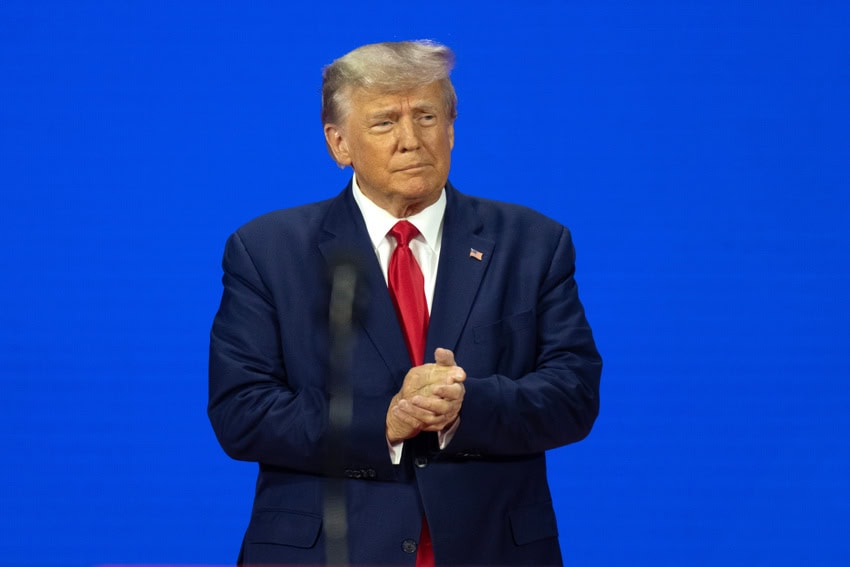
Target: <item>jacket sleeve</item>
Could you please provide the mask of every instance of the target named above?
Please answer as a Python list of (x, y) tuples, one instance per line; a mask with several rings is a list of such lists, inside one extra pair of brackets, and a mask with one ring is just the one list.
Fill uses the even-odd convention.
[[(293, 314), (281, 317), (274, 296), (238, 231), (228, 239), (223, 259), (223, 296), (212, 326), (210, 342), (208, 415), (216, 435), (225, 452), (234, 459), (250, 461), (306, 472), (363, 478), (393, 476), (385, 435), (385, 414), (390, 400), (382, 397), (362, 397), (355, 399), (347, 453), (344, 458), (345, 470), (327, 470), (323, 444), (328, 422), (328, 396), (325, 390), (326, 360), (310, 360), (312, 377), (296, 382), (288, 373), (281, 332), (282, 321), (301, 328), (288, 330), (297, 333), (315, 333), (315, 321), (293, 320), (299, 317)], [(317, 291), (298, 289), (284, 292), (305, 295)], [(290, 356), (312, 357), (310, 352), (286, 354)]]
[[(580, 301), (574, 276), (575, 254), (569, 231), (564, 227), (542, 276), (530, 309), (531, 329), (526, 339), (514, 334), (502, 347), (503, 353), (491, 355), (506, 357), (512, 351), (528, 351), (530, 362), (523, 372), (507, 375), (498, 371), (487, 375), (475, 375), (475, 369), (469, 369), (460, 425), (446, 451), (474, 456), (505, 456), (537, 453), (580, 440), (588, 435), (599, 411), (599, 386), (602, 364)], [(463, 354), (459, 354), (458, 363), (464, 367)]]

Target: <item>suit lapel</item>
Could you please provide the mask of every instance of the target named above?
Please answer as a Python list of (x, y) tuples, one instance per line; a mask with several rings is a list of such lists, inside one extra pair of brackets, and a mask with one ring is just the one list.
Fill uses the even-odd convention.
[[(399, 368), (408, 369), (410, 362), (400, 326), (379, 264), (376, 257), (362, 216), (353, 198), (350, 183), (341, 194), (331, 201), (323, 226), (325, 233), (319, 247), (329, 270), (339, 258), (356, 261), (360, 268), (360, 280), (358, 284), (358, 295), (364, 290), (365, 308), (359, 322), (390, 371), (396, 376)], [(397, 382), (401, 383), (402, 374)]]
[(433, 361), (433, 353), (436, 347), (455, 349), (479, 288), (490, 262), (495, 245), (495, 240), (481, 236), (483, 225), (467, 197), (456, 191), (451, 185), (447, 185), (447, 201), (439, 264), (425, 353), (426, 362)]

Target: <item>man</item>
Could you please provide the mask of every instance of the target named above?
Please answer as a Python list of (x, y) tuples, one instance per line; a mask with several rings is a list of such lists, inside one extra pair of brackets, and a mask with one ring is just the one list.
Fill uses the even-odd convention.
[[(224, 255), (224, 293), (211, 333), (209, 416), (219, 441), (231, 458), (259, 462), (255, 502), (239, 560), (245, 564), (314, 564), (324, 562), (323, 494), (330, 478), (345, 478), (350, 562), (369, 565), (541, 565), (561, 563), (556, 522), (546, 477), (545, 451), (586, 437), (596, 417), (601, 363), (573, 281), (574, 251), (567, 228), (526, 208), (465, 196), (448, 183), (457, 101), (449, 77), (454, 55), (447, 47), (426, 41), (371, 44), (354, 50), (324, 69), (322, 118), (327, 146), (336, 163), (353, 168), (352, 182), (334, 199), (265, 215), (245, 225), (229, 238)], [(339, 469), (327, 470), (330, 267), (343, 254), (359, 256), (362, 267), (358, 288), (367, 290), (368, 302), (356, 322), (348, 377), (352, 391), (351, 420)]]

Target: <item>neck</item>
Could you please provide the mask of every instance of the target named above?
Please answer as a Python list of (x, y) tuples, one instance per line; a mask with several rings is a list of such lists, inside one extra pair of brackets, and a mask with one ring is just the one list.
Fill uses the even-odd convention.
[(401, 198), (399, 195), (394, 198), (386, 198), (382, 199), (380, 195), (375, 195), (365, 190), (360, 185), (361, 193), (373, 203), (386, 211), (396, 218), (399, 219), (407, 218), (420, 212), (438, 201), (442, 193), (442, 187), (437, 191), (423, 197), (413, 198)]

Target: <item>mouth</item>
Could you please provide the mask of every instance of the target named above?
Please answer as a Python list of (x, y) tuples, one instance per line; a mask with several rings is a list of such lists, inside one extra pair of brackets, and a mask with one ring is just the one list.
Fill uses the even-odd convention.
[(424, 168), (428, 166), (429, 165), (424, 163), (420, 163), (418, 164), (414, 164), (403, 167), (398, 169), (397, 171), (400, 172), (404, 172), (416, 170)]

